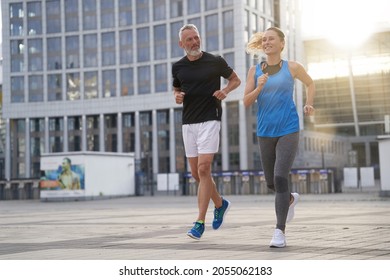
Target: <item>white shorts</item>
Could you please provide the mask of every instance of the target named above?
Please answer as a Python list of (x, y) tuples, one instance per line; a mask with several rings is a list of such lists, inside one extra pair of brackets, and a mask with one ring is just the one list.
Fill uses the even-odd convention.
[(185, 151), (187, 157), (198, 157), (199, 154), (213, 154), (217, 153), (219, 148), (220, 128), (220, 121), (207, 121), (207, 122), (192, 124), (186, 124), (182, 126), (182, 132)]

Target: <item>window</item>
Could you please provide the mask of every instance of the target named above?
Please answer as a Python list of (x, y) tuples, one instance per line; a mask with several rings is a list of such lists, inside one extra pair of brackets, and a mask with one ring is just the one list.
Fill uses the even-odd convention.
[(136, 12), (137, 10), (136, 16), (136, 20), (137, 24), (149, 22), (149, 0), (137, 0), (136, 3)]
[(150, 61), (150, 47), (149, 28), (147, 27), (143, 28), (141, 28), (137, 29), (137, 61), (140, 62)]
[(43, 65), (42, 44), (42, 39), (29, 39), (28, 42), (28, 51), (29, 55), (28, 62), (28, 70), (31, 71), (42, 71), (43, 69)]
[(79, 45), (79, 37), (77, 36), (69, 36), (67, 37), (66, 38), (66, 68), (71, 69), (80, 67), (80, 61), (79, 50), (80, 52)]
[(119, 3), (119, 25), (122, 26), (128, 26), (132, 25), (132, 9), (131, 2), (133, 1), (125, 0), (119, 0), (118, 5)]
[(57, 33), (61, 32), (61, 13), (60, 9), (61, 5), (60, 4), (60, 0), (49, 0), (51, 1), (46, 1), (46, 23), (47, 33)]
[(115, 26), (115, 1), (100, 0), (101, 21), (101, 28), (111, 28)]
[(62, 68), (62, 64), (61, 43), (61, 39), (62, 38), (59, 37), (55, 38), (48, 38), (47, 41), (47, 69), (50, 70), (57, 70)]
[(151, 85), (150, 81), (151, 79), (150, 66), (140, 66), (142, 67), (138, 67), (138, 94), (147, 94), (151, 93)]
[(11, 103), (20, 103), (24, 102), (24, 77), (11, 77)]
[(116, 94), (116, 77), (115, 70), (106, 70), (102, 72), (102, 83), (103, 97), (114, 97)]
[(41, 75), (32, 75), (28, 77), (29, 86), (28, 90), (29, 94), (29, 102), (40, 102), (44, 100), (43, 95), (43, 76)]
[(84, 75), (84, 98), (87, 99), (93, 99), (98, 98), (98, 75), (97, 71), (91, 71), (89, 72), (85, 72)]
[(133, 63), (133, 45), (132, 30), (126, 30), (124, 31), (120, 31), (119, 35), (120, 37), (120, 64), (126, 64)]
[(23, 3), (11, 3), (10, 6), (9, 10), (10, 16), (10, 36), (22, 36), (24, 33), (23, 19), (24, 17)]
[(97, 28), (97, 15), (96, 0), (83, 0), (83, 29), (86, 30), (93, 30)]
[[(218, 50), (219, 46), (218, 35), (219, 35), (218, 16), (216, 13), (215, 15), (211, 15), (206, 17), (206, 49), (209, 51), (214, 51)], [(209, 2), (214, 2), (212, 1), (211, 1)]]
[[(27, 21), (28, 35), (33, 35), (42, 34), (42, 15), (41, 2), (28, 2), (27, 5)], [(18, 34), (21, 35), (23, 34)]]
[(155, 65), (155, 91), (158, 92), (164, 92), (168, 90), (167, 74), (168, 74), (167, 64), (163, 63), (165, 64), (159, 64)]
[(78, 0), (66, 0), (65, 2), (64, 0), (65, 10), (65, 28), (66, 32), (78, 31), (79, 29), (79, 21), (78, 10), (79, 12), (78, 4)]
[(47, 92), (48, 96), (48, 101), (57, 101), (62, 100), (62, 75), (60, 74), (51, 74), (47, 76), (48, 80), (48, 88)]
[(126, 69), (121, 69), (121, 75), (120, 73), (121, 81), (121, 95), (124, 96), (134, 95), (134, 83), (133, 72), (133, 68), (124, 68)]
[(158, 25), (154, 27), (154, 38), (153, 42), (154, 48), (154, 58), (155, 60), (168, 58), (167, 57), (167, 41), (166, 36), (167, 38), (166, 29), (166, 25)]
[(101, 43), (102, 49), (101, 54), (102, 52), (102, 65), (104, 66), (111, 65), (115, 65), (116, 61), (115, 52), (115, 32), (109, 32), (107, 33), (102, 33), (101, 38), (102, 42)]
[(163, 20), (166, 18), (166, 11), (165, 0), (153, 0), (153, 17), (154, 21)]
[(88, 35), (84, 35), (84, 66), (87, 67), (96, 67), (97, 65), (97, 45), (98, 47), (97, 40), (97, 35), (95, 34), (86, 34)]

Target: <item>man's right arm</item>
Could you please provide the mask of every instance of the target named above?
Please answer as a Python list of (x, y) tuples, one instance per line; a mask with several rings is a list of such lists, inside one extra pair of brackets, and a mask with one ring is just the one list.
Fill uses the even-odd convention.
[(176, 104), (182, 104), (184, 100), (184, 97), (185, 93), (181, 91), (181, 88), (175, 87), (174, 88), (174, 96)]

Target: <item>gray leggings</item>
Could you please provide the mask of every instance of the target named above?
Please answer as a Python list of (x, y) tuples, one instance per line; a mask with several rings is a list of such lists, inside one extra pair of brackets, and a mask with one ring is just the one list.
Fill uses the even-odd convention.
[(299, 137), (299, 132), (273, 138), (267, 137), (258, 137), (258, 144), (259, 144), (261, 160), (268, 188), (272, 189), (275, 193), (275, 209), (277, 221), (276, 227), (284, 232), (286, 225), (286, 220), (289, 207), (290, 197), (290, 193), (288, 181), (290, 171), (293, 164), (298, 147)]

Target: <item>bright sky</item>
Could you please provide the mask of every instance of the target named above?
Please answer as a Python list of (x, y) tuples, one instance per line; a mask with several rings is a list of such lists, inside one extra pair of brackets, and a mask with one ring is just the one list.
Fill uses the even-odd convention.
[(370, 35), (370, 33), (376, 30), (382, 26), (390, 26), (390, 0), (301, 0), (302, 14), (302, 31), (304, 37), (322, 37), (329, 38), (337, 44), (343, 45), (350, 44), (355, 45), (360, 43)]

